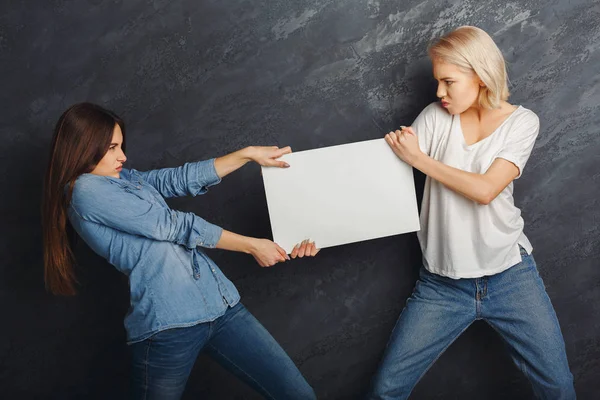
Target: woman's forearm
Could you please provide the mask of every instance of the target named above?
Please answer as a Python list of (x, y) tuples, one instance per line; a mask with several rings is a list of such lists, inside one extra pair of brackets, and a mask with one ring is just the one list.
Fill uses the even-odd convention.
[(480, 204), (488, 204), (494, 199), (494, 188), (488, 181), (484, 175), (465, 171), (444, 164), (430, 157), (423, 155), (412, 166), (416, 168), (428, 176), (438, 181), (454, 191)]
[(251, 156), (253, 151), (252, 147), (248, 147), (237, 151), (215, 159), (215, 168), (217, 175), (221, 178), (238, 169), (244, 165), (248, 162), (252, 160)]
[(216, 245), (216, 248), (226, 250), (246, 253), (251, 255), (255, 248), (255, 243), (256, 239), (254, 238), (241, 235), (225, 230), (223, 230), (222, 234), (219, 240)]

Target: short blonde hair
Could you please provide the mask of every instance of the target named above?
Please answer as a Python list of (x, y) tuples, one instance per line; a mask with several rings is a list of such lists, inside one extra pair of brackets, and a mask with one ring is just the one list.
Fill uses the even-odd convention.
[(438, 59), (446, 63), (453, 64), (467, 71), (474, 72), (483, 82), (485, 86), (480, 89), (478, 101), (482, 107), (493, 109), (500, 107), (501, 100), (507, 100), (509, 96), (508, 83), (508, 76), (503, 55), (491, 37), (482, 29), (472, 26), (462, 26), (436, 40), (429, 47), (428, 52), (431, 59)]

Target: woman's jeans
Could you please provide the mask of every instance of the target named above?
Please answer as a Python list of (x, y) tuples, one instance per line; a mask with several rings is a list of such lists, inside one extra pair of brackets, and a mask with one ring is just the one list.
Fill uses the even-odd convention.
[(490, 276), (471, 279), (452, 279), (428, 272), (425, 268), (421, 268), (420, 277), (398, 320), (389, 340), (382, 362), (374, 379), (369, 399), (406, 399), (420, 379), (444, 351), (476, 320), (485, 320), (504, 339), (515, 363), (529, 380), (537, 397), (541, 399), (575, 399), (573, 380), (567, 361), (564, 342), (556, 315), (535, 264), (534, 258), (521, 248), (522, 261), (503, 272)]
[(291, 359), (267, 331), (247, 310), (242, 304), (238, 303), (215, 321), (204, 323), (189, 327), (164, 330), (143, 341), (132, 345), (133, 359), (132, 389), (134, 399), (157, 400), (179, 399), (183, 392), (189, 375), (200, 351), (204, 350), (214, 359), (262, 395), (267, 399), (316, 399), (315, 394)]

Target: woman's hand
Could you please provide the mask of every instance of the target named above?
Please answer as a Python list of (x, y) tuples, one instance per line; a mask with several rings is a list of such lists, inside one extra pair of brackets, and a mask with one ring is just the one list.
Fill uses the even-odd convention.
[(257, 163), (262, 166), (273, 167), (287, 168), (290, 166), (286, 162), (275, 160), (278, 158), (286, 154), (292, 153), (291, 147), (288, 146), (283, 148), (280, 148), (276, 146), (253, 146), (249, 148), (249, 158)]
[(267, 239), (255, 239), (252, 244), (252, 247), (250, 253), (261, 267), (270, 267), (279, 262), (284, 262), (289, 259), (289, 257), (284, 249), (275, 243)]
[(311, 242), (307, 239), (296, 245), (293, 249), (291, 253), (291, 258), (295, 258), (297, 257), (301, 258), (305, 256), (314, 256), (321, 250), (316, 248), (315, 242)]
[(420, 149), (417, 136), (411, 127), (403, 127), (402, 125), (401, 130), (392, 131), (385, 136), (386, 141), (398, 157), (410, 165), (413, 166), (416, 161), (424, 154)]

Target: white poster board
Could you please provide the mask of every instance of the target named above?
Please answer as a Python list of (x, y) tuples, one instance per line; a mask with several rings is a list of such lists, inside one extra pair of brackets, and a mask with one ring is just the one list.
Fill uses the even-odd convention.
[(261, 167), (274, 241), (290, 253), (295, 245), (305, 239), (312, 239), (318, 248), (323, 248), (420, 230), (412, 167), (399, 159), (383, 139), (365, 141), (287, 154), (280, 158), (290, 164), (290, 168)]

